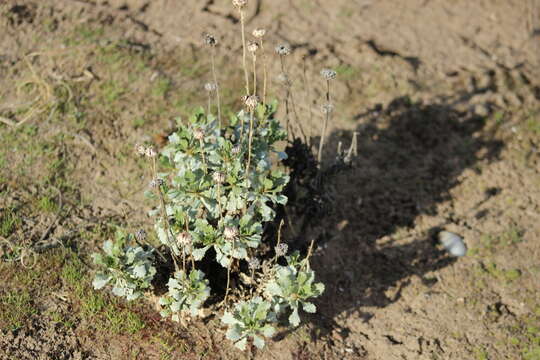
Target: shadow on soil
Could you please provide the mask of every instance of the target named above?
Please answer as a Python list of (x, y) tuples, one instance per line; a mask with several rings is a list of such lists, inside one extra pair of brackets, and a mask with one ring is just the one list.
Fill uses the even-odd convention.
[[(451, 102), (426, 105), (419, 103), (415, 104), (405, 97), (395, 99), (385, 107), (380, 106), (357, 116), (358, 155), (352, 166), (334, 165), (315, 181), (313, 175), (314, 163), (310, 165), (302, 144), (299, 140), (288, 150), (290, 164), (296, 172), (292, 177), (296, 180), (289, 190), (288, 218), (293, 219), (294, 226), (289, 226), (288, 235), (291, 247), (305, 250), (311, 240), (315, 239), (318, 248), (311, 262), (318, 278), (326, 284), (326, 291), (317, 303), (318, 313), (310, 319), (316, 325), (312, 337), (319, 338), (336, 329), (343, 337), (347, 336), (348, 329), (341, 329), (333, 319), (339, 314), (355, 312), (366, 322), (374, 315), (363, 311), (366, 307), (384, 307), (398, 300), (404, 287), (410, 283), (411, 276), (419, 276), (424, 284), (431, 286), (438, 280), (429, 273), (445, 267), (456, 261), (436, 246), (436, 235), (443, 226), (454, 221), (450, 212), (440, 225), (422, 233), (414, 232), (416, 218), (422, 214), (437, 215), (437, 205), (450, 197), (449, 190), (459, 183), (459, 176), (468, 168), (478, 171), (477, 162), (496, 160), (503, 144), (495, 140), (487, 127), (489, 116), (483, 117), (457, 111)], [(348, 145), (353, 137), (351, 133), (334, 133), (329, 137), (325, 165), (333, 162), (338, 141)], [(495, 189), (487, 189), (486, 197), (492, 196)]]

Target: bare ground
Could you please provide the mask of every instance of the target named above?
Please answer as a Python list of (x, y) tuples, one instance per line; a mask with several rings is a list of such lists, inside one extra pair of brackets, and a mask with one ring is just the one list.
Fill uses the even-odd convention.
[[(306, 207), (301, 188), (292, 194), (286, 236), (291, 245), (301, 247), (314, 238), (318, 246), (312, 265), (327, 289), (317, 304), (319, 311), (303, 326), (275, 337), (264, 350), (239, 353), (225, 341), (216, 317), (183, 328), (162, 320), (149, 304), (130, 305), (91, 290), (88, 283), (92, 272), (88, 256), (118, 226), (131, 230), (152, 225), (145, 214), (152, 205), (141, 196), (148, 180), (142, 162), (132, 156), (133, 144), (144, 139), (161, 143), (176, 118), (207, 102), (201, 86), (210, 79), (209, 54), (202, 46), (201, 33), (210, 31), (220, 37), (218, 65), (227, 111), (237, 107), (242, 79), (238, 17), (227, 1), (9, 1), (0, 4), (0, 140), (0, 234), (2, 238), (0, 275), (5, 281), (0, 290), (0, 358), (33, 359), (248, 359), (540, 359), (540, 211), (539, 141), (540, 137), (540, 3), (536, 1), (461, 0), (361, 1), (253, 1), (249, 9), (248, 30), (262, 26), (268, 29), (267, 50), (286, 40), (294, 49), (286, 64), (293, 80), (296, 113), (290, 114), (293, 133), (317, 145), (323, 121), (319, 110), (325, 88), (318, 74), (322, 67), (335, 67), (339, 76), (332, 89), (336, 110), (322, 164), (332, 164), (339, 141), (346, 147), (357, 130), (359, 153), (352, 168), (329, 174), (319, 195), (322, 207)], [(466, 258), (450, 258), (435, 240), (441, 228), (463, 235), (469, 249)], [(275, 79), (280, 63), (272, 56), (270, 93), (279, 99), (284, 93)]]

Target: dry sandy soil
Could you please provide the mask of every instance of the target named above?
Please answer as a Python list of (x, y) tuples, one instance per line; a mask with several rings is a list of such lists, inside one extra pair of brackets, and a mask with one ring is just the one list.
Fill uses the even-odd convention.
[[(210, 80), (210, 58), (200, 39), (203, 32), (215, 33), (220, 41), (217, 62), (225, 100), (225, 112), (238, 108), (242, 80), (239, 17), (227, 0), (188, 1), (158, 0), (5, 0), (0, 3), (0, 271), (0, 359), (523, 359), (540, 360), (540, 2), (536, 0), (271, 0), (250, 1), (246, 28), (266, 27), (268, 50), (285, 41), (294, 49), (286, 64), (293, 81), (296, 114), (291, 114), (291, 130), (304, 141), (318, 145), (322, 124), (320, 110), (325, 88), (318, 71), (327, 66), (339, 73), (331, 88), (336, 109), (322, 163), (328, 168), (334, 160), (339, 141), (347, 148), (356, 130), (359, 152), (351, 168), (328, 172), (314, 202), (293, 193), (285, 235), (291, 246), (301, 247), (314, 238), (318, 246), (311, 264), (327, 290), (317, 302), (318, 312), (297, 329), (279, 334), (263, 350), (240, 353), (226, 341), (217, 316), (184, 327), (162, 320), (149, 304), (127, 304), (108, 295), (91, 290), (92, 267), (89, 255), (118, 227), (151, 229), (151, 220), (144, 215), (153, 206), (141, 195), (148, 181), (143, 163), (132, 154), (133, 144), (142, 141), (161, 143), (177, 117), (206, 102), (202, 84)], [(468, 247), (467, 257), (451, 258), (437, 243), (436, 234), (443, 229), (462, 235)], [(280, 100), (284, 92), (276, 80), (280, 63), (270, 51), (270, 93)]]

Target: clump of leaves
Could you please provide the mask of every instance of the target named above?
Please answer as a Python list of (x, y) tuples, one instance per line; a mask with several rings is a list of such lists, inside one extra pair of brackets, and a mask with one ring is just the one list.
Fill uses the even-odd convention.
[(161, 311), (161, 316), (166, 317), (171, 316), (172, 320), (179, 322), (183, 312), (189, 312), (194, 317), (198, 315), (202, 305), (210, 295), (210, 290), (209, 283), (202, 271), (198, 270), (192, 270), (187, 277), (185, 272), (181, 270), (174, 274), (174, 278), (170, 278), (168, 282), (168, 292), (166, 296), (160, 298), (159, 302), (165, 309)]
[[(157, 201), (157, 205), (149, 214), (155, 218), (154, 229), (161, 245), (159, 254), (168, 263), (163, 253), (171, 257), (174, 265), (174, 275), (168, 282), (169, 291), (160, 301), (163, 316), (181, 322), (183, 314), (196, 316), (210, 294), (209, 282), (199, 269), (201, 261), (215, 261), (227, 270), (226, 290), (221, 304), (230, 309), (228, 294), (232, 290), (236, 298), (244, 300), (232, 306), (232, 312), (226, 311), (222, 321), (229, 326), (227, 336), (239, 349), (245, 349), (248, 340), (261, 349), (264, 345), (264, 337), (271, 337), (275, 330), (271, 324), (283, 310), (291, 310), (290, 323), (297, 326), (300, 321), (298, 311), (300, 307), (309, 312), (315, 312), (315, 307), (308, 300), (321, 294), (325, 286), (314, 282), (314, 272), (310, 270), (308, 261), (311, 251), (304, 260), (297, 254), (288, 258), (288, 266), (276, 265), (277, 258), (286, 254), (288, 248), (283, 243), (272, 260), (267, 258), (269, 244), (262, 245), (265, 226), (276, 219), (275, 208), (288, 202), (283, 192), (289, 181), (288, 173), (280, 165), (280, 161), (286, 159), (286, 154), (278, 150), (278, 142), (287, 140), (287, 135), (276, 116), (277, 103), (266, 102), (266, 85), (264, 85), (262, 104), (258, 99), (255, 78), (252, 94), (247, 83), (248, 96), (242, 97), (245, 107), (226, 122), (221, 118), (218, 84), (214, 73), (214, 83), (208, 84), (208, 112), (198, 108), (185, 122), (177, 118), (177, 130), (168, 138), (169, 142), (159, 154), (154, 148), (143, 145), (136, 146), (137, 153), (148, 158), (152, 176), (147, 196)], [(109, 271), (100, 274), (95, 282), (99, 288), (112, 281), (118, 293), (122, 293), (127, 278), (133, 281), (131, 268), (119, 260), (122, 251), (127, 254), (129, 248), (119, 247), (118, 253), (109, 256), (112, 260), (99, 259), (99, 263), (106, 263)], [(248, 286), (231, 289), (231, 271)], [(211, 112), (211, 94), (216, 94), (218, 113), (216, 118)], [(207, 34), (205, 42), (213, 48), (216, 44), (215, 38)], [(243, 273), (246, 268), (241, 262), (248, 262), (249, 273)], [(285, 46), (280, 57), (291, 52)], [(265, 32), (257, 31), (258, 37), (263, 36)], [(335, 76), (328, 72), (327, 78)], [(105, 249), (108, 254), (113, 250)]]
[(316, 306), (307, 300), (320, 296), (324, 290), (324, 284), (320, 283), (315, 283), (315, 273), (310, 269), (307, 259), (303, 261), (298, 261), (299, 255), (297, 253), (287, 258), (290, 263), (286, 266), (275, 265), (275, 274), (274, 278), (266, 284), (265, 291), (266, 295), (271, 298), (276, 312), (281, 312), (290, 309), (292, 311), (288, 319), (290, 325), (296, 326), (300, 325), (299, 309), (301, 305), (303, 310), (309, 313), (316, 313)]
[(229, 340), (233, 341), (235, 346), (241, 350), (245, 350), (248, 340), (252, 340), (254, 345), (259, 348), (263, 348), (265, 344), (263, 337), (270, 337), (274, 334), (275, 330), (268, 322), (276, 321), (276, 316), (271, 310), (271, 305), (268, 301), (264, 301), (261, 297), (256, 297), (249, 300), (237, 303), (232, 312), (225, 312), (221, 321), (229, 326), (226, 336)]
[[(249, 249), (255, 249), (260, 245), (264, 222), (272, 221), (275, 217), (274, 204), (286, 204), (287, 198), (281, 193), (290, 179), (282, 170), (272, 168), (272, 153), (279, 158), (286, 156), (274, 148), (275, 142), (285, 139), (286, 134), (273, 115), (276, 109), (275, 105), (259, 105), (258, 116), (242, 111), (231, 119), (231, 126), (221, 129), (213, 115), (204, 113), (202, 107), (190, 117), (187, 125), (179, 123), (179, 130), (169, 137), (169, 145), (162, 150), (163, 162), (173, 170), (169, 173), (156, 174), (165, 180), (161, 189), (168, 221), (159, 218), (156, 222), (156, 231), (161, 242), (170, 248), (174, 255), (181, 256), (191, 253), (196, 261), (202, 259), (209, 248), (214, 247), (217, 261), (224, 267), (228, 267), (233, 259), (247, 259)], [(186, 230), (193, 239), (193, 246), (184, 249), (173, 239)], [(224, 236), (227, 228), (236, 230), (238, 234), (231, 239)], [(163, 209), (159, 208), (150, 213), (162, 217)], [(150, 197), (157, 198), (155, 193), (149, 192)], [(252, 134), (248, 137), (251, 123)]]
[(104, 253), (96, 253), (92, 254), (94, 263), (102, 268), (96, 275), (93, 281), (93, 288), (100, 289), (109, 284), (113, 286), (112, 291), (116, 296), (126, 297), (127, 300), (133, 300), (138, 298), (142, 295), (144, 291), (152, 287), (151, 282), (156, 272), (156, 268), (152, 265), (154, 258), (153, 249), (146, 250), (140, 246), (133, 246), (129, 245), (132, 239), (132, 235), (118, 232), (114, 241), (108, 240), (103, 244), (103, 249)]

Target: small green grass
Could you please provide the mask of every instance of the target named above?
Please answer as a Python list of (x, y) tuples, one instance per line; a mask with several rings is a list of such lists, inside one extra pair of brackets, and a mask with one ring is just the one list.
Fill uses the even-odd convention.
[(492, 262), (488, 262), (483, 268), (484, 272), (494, 277), (504, 281), (507, 284), (513, 282), (521, 277), (521, 271), (518, 269), (512, 269), (504, 270), (499, 268), (496, 263)]
[(19, 226), (21, 226), (21, 220), (19, 216), (18, 216), (13, 208), (9, 208), (4, 210), (0, 215), (0, 236), (6, 238), (10, 236), (15, 230)]
[(56, 212), (58, 210), (58, 206), (54, 200), (47, 196), (43, 196), (38, 202), (38, 209), (39, 209), (45, 212), (52, 213)]
[(478, 360), (489, 360), (488, 353), (482, 348), (476, 348), (475, 351), (475, 359)]
[(0, 325), (9, 329), (14, 330), (21, 328), (28, 317), (37, 313), (37, 309), (33, 306), (31, 294), (27, 291), (22, 290), (18, 291), (10, 291), (0, 296), (0, 304), (3, 304), (0, 308)]
[(101, 92), (100, 94), (103, 100), (106, 105), (110, 106), (120, 99), (122, 95), (126, 92), (126, 89), (116, 81), (112, 80), (108, 80), (101, 85)]
[(344, 64), (342, 65), (338, 65), (335, 69), (336, 73), (337, 73), (340, 79), (347, 80), (352, 80), (356, 78), (359, 74), (360, 73), (358, 69), (350, 65)]
[(165, 97), (172, 87), (172, 84), (170, 80), (166, 78), (159, 78), (156, 82), (153, 88), (152, 93), (155, 97), (161, 98), (165, 98)]

